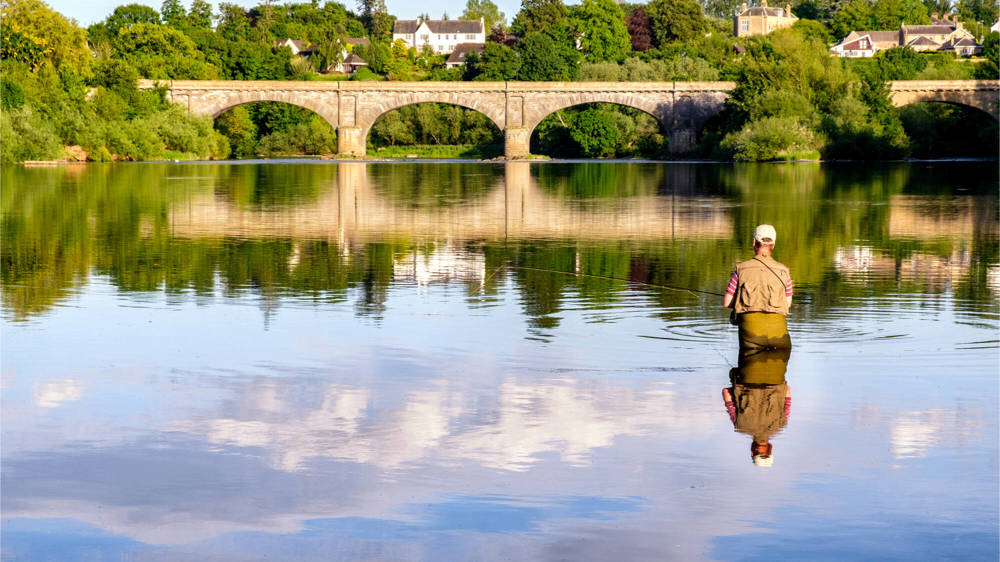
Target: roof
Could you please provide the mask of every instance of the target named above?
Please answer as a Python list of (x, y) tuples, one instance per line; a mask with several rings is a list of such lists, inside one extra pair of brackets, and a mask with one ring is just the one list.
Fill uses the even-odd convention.
[(740, 17), (753, 16), (784, 17), (795, 17), (791, 14), (786, 15), (784, 9), (780, 8), (757, 6), (753, 6), (744, 11), (739, 14)]
[(406, 34), (415, 33), (422, 23), (427, 25), (432, 33), (483, 33), (483, 22), (480, 20), (397, 20), (394, 24), (393, 33), (398, 34)]
[(366, 61), (360, 57), (352, 53), (347, 55), (344, 60), (342, 64), (346, 66), (352, 66), (367, 65)]
[(901, 25), (902, 31), (907, 34), (936, 35), (945, 35), (949, 34), (955, 30), (955, 25)]
[(937, 46), (938, 43), (924, 36), (918, 36), (910, 41), (906, 46)]
[(981, 46), (975, 41), (966, 37), (965, 37), (953, 42), (951, 46), (958, 47), (977, 47)]
[(841, 45), (861, 37), (868, 36), (874, 46), (881, 48), (891, 45), (899, 45), (899, 31), (879, 31), (852, 31), (842, 40), (833, 46)]
[(456, 45), (446, 62), (452, 64), (460, 64), (465, 62), (465, 59), (468, 53), (473, 51), (481, 53), (483, 51), (484, 43), (461, 43)]
[(350, 37), (342, 39), (345, 44), (359, 45), (370, 45), (370, 40), (366, 37)]
[(288, 43), (291, 43), (291, 48), (299, 54), (310, 54), (318, 51), (319, 47), (314, 45), (310, 46), (308, 41), (302, 40), (295, 40), (288, 38), (281, 38), (274, 41), (275, 47), (282, 47), (287, 46)]

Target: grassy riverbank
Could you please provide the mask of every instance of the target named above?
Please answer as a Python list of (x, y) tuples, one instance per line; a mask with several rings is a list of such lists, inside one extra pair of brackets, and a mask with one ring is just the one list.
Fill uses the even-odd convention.
[(492, 144), (490, 145), (410, 145), (402, 146), (370, 147), (367, 153), (367, 158), (424, 158), (447, 159), (468, 159), (487, 160), (502, 157), (504, 152), (502, 145)]

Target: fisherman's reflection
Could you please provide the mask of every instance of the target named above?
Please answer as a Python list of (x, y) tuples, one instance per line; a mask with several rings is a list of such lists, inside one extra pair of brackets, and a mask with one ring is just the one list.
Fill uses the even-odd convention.
[(751, 455), (754, 465), (766, 467), (773, 465), (773, 446), (770, 442), (771, 436), (783, 429), (788, 420), (791, 404), (790, 389), (786, 383), (785, 376), (791, 349), (773, 349), (741, 353), (737, 367), (730, 370), (731, 387), (722, 390), (725, 406), (736, 431), (752, 436)]

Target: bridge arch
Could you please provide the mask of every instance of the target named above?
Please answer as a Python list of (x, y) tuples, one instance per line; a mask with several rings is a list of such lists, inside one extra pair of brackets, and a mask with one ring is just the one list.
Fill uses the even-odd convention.
[(605, 103), (628, 107), (641, 111), (650, 115), (658, 121), (662, 129), (668, 131), (672, 124), (673, 104), (669, 102), (643, 99), (637, 94), (613, 92), (573, 92), (573, 93), (546, 105), (538, 111), (532, 113), (529, 118), (525, 120), (525, 127), (532, 131), (547, 117), (558, 111), (578, 106), (599, 103)]
[[(467, 103), (457, 104), (438, 102), (418, 102), (398, 106), (384, 111), (362, 130), (362, 142), (381, 151), (388, 145), (413, 143), (420, 144), (465, 145), (491, 148), (485, 152), (491, 157), (503, 154), (496, 152), (496, 145), (502, 143), (504, 130), (494, 118)], [(421, 114), (426, 108), (430, 110), (430, 114)], [(394, 124), (389, 118), (396, 119)], [(398, 127), (402, 123), (406, 128)]]
[(408, 92), (392, 96), (379, 103), (367, 104), (359, 108), (357, 121), (366, 138), (373, 124), (390, 112), (407, 107), (427, 103), (437, 103), (457, 106), (477, 112), (488, 118), (502, 132), (506, 125), (506, 117), (501, 104), (498, 108), (493, 100), (484, 100), (480, 98), (466, 95), (458, 95), (453, 92)]
[[(670, 132), (663, 120), (653, 113), (633, 106), (603, 101), (564, 106), (549, 113), (529, 130), (529, 143), (533, 153), (559, 158), (625, 157), (638, 155), (639, 145), (649, 149), (652, 145), (646, 146), (645, 141), (654, 140), (648, 135), (654, 132), (664, 137), (655, 141), (657, 146), (663, 145)], [(618, 133), (604, 142), (590, 142), (587, 125), (580, 121), (587, 114), (595, 115), (602, 121), (610, 119)], [(577, 132), (583, 132), (583, 137), (575, 136)], [(633, 146), (630, 140), (641, 141)]]
[(996, 81), (895, 81), (890, 83), (890, 98), (894, 106), (898, 108), (916, 103), (927, 102), (937, 102), (970, 107), (981, 111), (989, 115), (994, 119), (1000, 120), (1000, 101)]

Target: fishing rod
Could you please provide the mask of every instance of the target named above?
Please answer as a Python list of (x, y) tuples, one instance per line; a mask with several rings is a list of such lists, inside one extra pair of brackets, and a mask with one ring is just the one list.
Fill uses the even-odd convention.
[(507, 262), (506, 266), (512, 269), (526, 270), (553, 273), (582, 277), (586, 277), (598, 279), (610, 280), (628, 283), (632, 283), (644, 286), (690, 293), (696, 297), (698, 293), (716, 296), (723, 297), (722, 293), (682, 287), (649, 283), (645, 282), (606, 276), (541, 268), (526, 266), (519, 266), (511, 264)]

